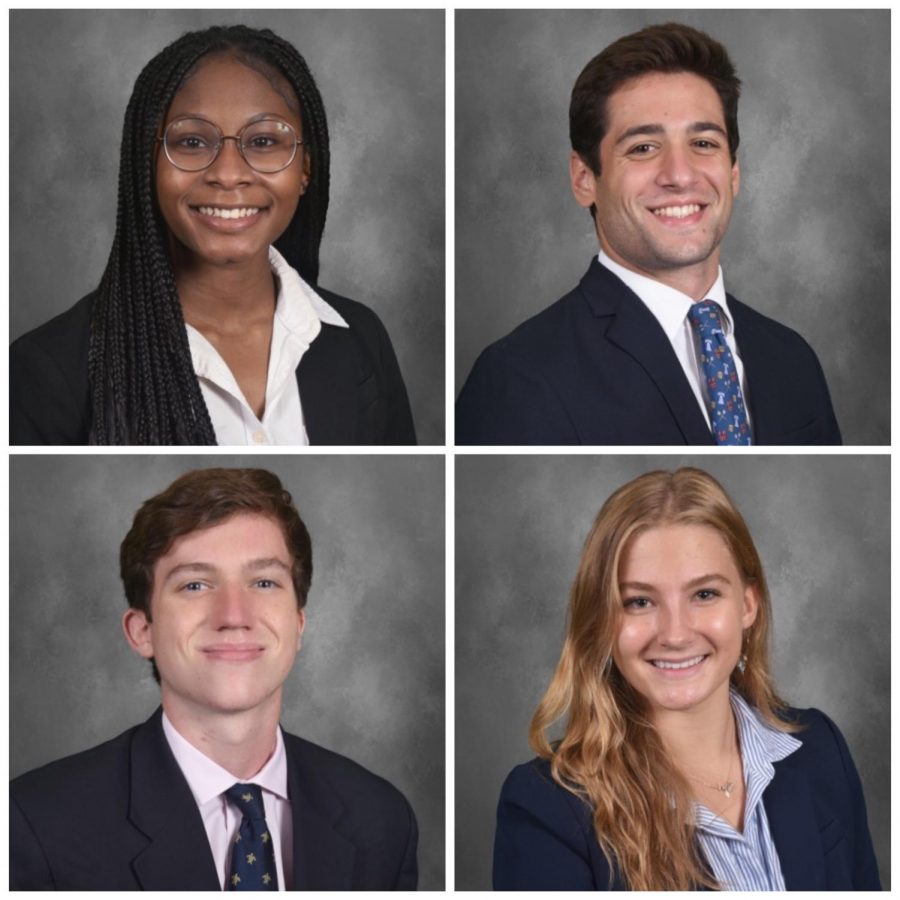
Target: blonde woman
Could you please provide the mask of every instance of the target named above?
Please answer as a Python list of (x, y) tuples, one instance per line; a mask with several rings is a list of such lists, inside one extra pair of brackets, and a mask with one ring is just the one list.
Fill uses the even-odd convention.
[[(539, 758), (513, 770), (502, 787), (494, 857), (495, 889), (776, 890), (852, 890), (881, 889), (860, 782), (843, 736), (822, 711), (791, 709), (776, 695), (766, 656), (772, 611), (760, 559), (743, 517), (718, 482), (702, 470), (685, 468), (643, 475), (616, 491), (601, 509), (588, 536), (572, 591), (565, 641), (556, 672), (532, 720), (530, 739)], [(547, 733), (558, 719), (566, 719), (561, 740), (551, 743)]]

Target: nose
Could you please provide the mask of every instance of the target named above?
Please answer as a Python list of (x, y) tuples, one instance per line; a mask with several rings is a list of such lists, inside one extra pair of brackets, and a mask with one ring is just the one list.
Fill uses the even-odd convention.
[(661, 644), (674, 648), (685, 647), (689, 645), (693, 638), (693, 616), (688, 606), (679, 602), (662, 605), (659, 620), (659, 632), (658, 637)]
[(672, 144), (665, 147), (659, 157), (659, 168), (655, 182), (662, 187), (682, 189), (689, 187), (695, 182), (697, 176), (690, 153), (690, 148), (677, 144)]
[(252, 182), (254, 175), (254, 171), (245, 160), (240, 152), (237, 137), (225, 137), (216, 159), (204, 172), (205, 179), (208, 183), (230, 188), (239, 186)]
[(250, 594), (241, 584), (227, 584), (222, 587), (215, 598), (214, 613), (214, 625), (218, 630), (229, 629), (251, 628), (253, 619), (253, 599)]

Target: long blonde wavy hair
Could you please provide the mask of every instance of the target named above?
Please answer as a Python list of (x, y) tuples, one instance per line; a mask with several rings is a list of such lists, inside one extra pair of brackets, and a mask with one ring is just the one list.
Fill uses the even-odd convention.
[[(637, 478), (617, 490), (602, 507), (587, 538), (571, 593), (564, 646), (554, 675), (531, 721), (530, 742), (536, 753), (550, 762), (553, 779), (591, 805), (595, 835), (611, 867), (632, 890), (687, 890), (718, 886), (699, 854), (695, 837), (692, 791), (686, 778), (670, 761), (641, 696), (621, 677), (612, 657), (623, 607), (618, 581), (620, 561), (628, 541), (649, 528), (670, 524), (713, 526), (724, 538), (746, 585), (754, 585), (760, 603), (755, 621), (744, 633), (745, 670), (732, 673), (731, 684), (774, 727), (787, 732), (796, 729), (782, 717), (785, 705), (775, 692), (769, 672), (767, 644), (771, 617), (770, 600), (761, 561), (744, 519), (720, 484), (710, 474), (695, 468), (681, 468), (674, 472), (654, 471)], [(567, 716), (562, 740), (551, 744), (548, 729), (563, 716)]]

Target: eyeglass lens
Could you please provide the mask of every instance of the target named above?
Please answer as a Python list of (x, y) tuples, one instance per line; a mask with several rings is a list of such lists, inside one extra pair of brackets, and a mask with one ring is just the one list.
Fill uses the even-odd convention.
[[(174, 165), (188, 171), (198, 171), (212, 164), (218, 154), (223, 138), (222, 133), (213, 123), (200, 119), (185, 118), (172, 121), (165, 130), (164, 139), (167, 156)], [(243, 157), (251, 167), (261, 172), (276, 172), (290, 164), (296, 151), (296, 135), (292, 126), (278, 120), (261, 120), (245, 127), (240, 134), (240, 147)]]

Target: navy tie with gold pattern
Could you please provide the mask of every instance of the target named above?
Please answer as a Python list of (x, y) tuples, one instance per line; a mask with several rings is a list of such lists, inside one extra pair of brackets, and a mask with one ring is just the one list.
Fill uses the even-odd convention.
[(699, 357), (706, 384), (709, 410), (713, 435), (718, 445), (751, 445), (750, 430), (734, 359), (726, 341), (721, 308), (713, 300), (695, 302), (688, 313), (688, 317), (699, 340)]
[(236, 784), (224, 792), (232, 804), (236, 806), (243, 816), (233, 846), (229, 879), (226, 888), (230, 890), (250, 890), (261, 891), (278, 889), (273, 843), (265, 818), (263, 799), (260, 787), (254, 784)]

